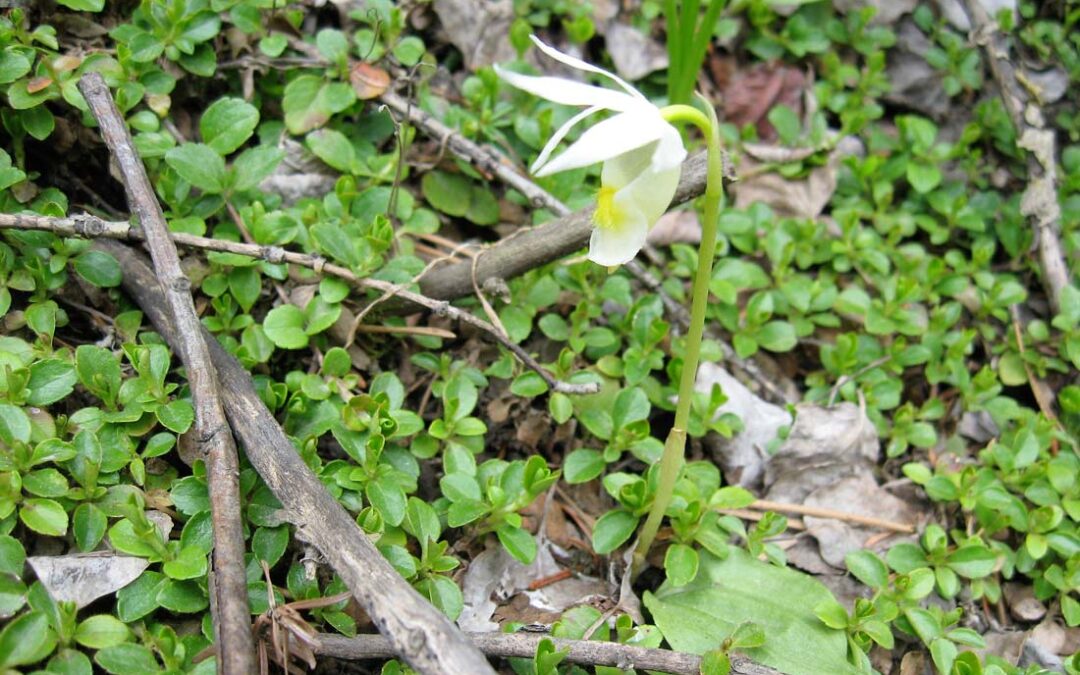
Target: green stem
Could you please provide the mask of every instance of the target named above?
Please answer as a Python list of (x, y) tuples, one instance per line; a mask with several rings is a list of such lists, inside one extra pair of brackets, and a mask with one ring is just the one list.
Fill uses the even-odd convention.
[(660, 526), (661, 521), (670, 502), (683, 461), (687, 429), (697, 372), (715, 250), (718, 220), (723, 194), (723, 169), (718, 124), (712, 106), (706, 102), (708, 116), (695, 108), (685, 105), (672, 105), (663, 109), (662, 113), (667, 121), (691, 123), (699, 127), (707, 139), (708, 155), (708, 169), (701, 243), (699, 251), (698, 265), (694, 280), (690, 323), (686, 339), (684, 357), (674, 424), (668, 435), (660, 463), (660, 474), (651, 509), (640, 532), (634, 555), (636, 570), (640, 568)]

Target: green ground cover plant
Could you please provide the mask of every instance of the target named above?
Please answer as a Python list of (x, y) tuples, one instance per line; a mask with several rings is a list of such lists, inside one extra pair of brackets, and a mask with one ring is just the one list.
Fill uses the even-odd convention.
[[(668, 63), (633, 82), (649, 101), (681, 115), (680, 139), (692, 153), (706, 148), (711, 129), (740, 179), (723, 203), (715, 189), (682, 209), (717, 237), (715, 255), (688, 241), (658, 244), (636, 259), (657, 284), (626, 267), (605, 268), (577, 254), (539, 262), (524, 273), (480, 283), (454, 305), (495, 325), (500, 341), (431, 313), (403, 314), (392, 299), (310, 266), (217, 250), (181, 249), (202, 324), (243, 366), (305, 463), (405, 580), (452, 620), (465, 612), (464, 579), (482, 551), (500, 548), (522, 565), (552, 554), (544, 524), (555, 502), (580, 516), (581, 535), (561, 562), (582, 576), (602, 577), (635, 546), (644, 615), (577, 605), (549, 623), (550, 636), (694, 652), (708, 675), (728, 673), (737, 655), (789, 673), (896, 672), (909, 652), (945, 675), (1080, 673), (1080, 655), (1056, 654), (1057, 664), (1012, 660), (988, 647), (988, 634), (1050, 622), (1075, 636), (1080, 623), (1080, 292), (1071, 280), (1057, 299), (1048, 296), (1022, 194), (1031, 178), (1023, 142), (995, 88), (985, 48), (929, 3), (896, 22), (880, 22), (872, 6), (841, 10), (828, 1), (646, 2), (617, 19), (666, 48)], [(488, 62), (476, 65), (440, 30), (440, 3), (377, 0), (336, 6), (274, 0), (57, 0), (54, 12), (27, 2), (0, 11), (0, 213), (57, 218), (84, 213), (123, 222), (129, 211), (76, 82), (89, 71), (105, 77), (174, 233), (279, 248), (319, 257), (354, 276), (420, 290), (423, 276), (448, 258), (465, 259), (558, 215), (379, 100), (393, 82), (410, 105), (525, 172), (575, 110), (508, 85)], [(0, 672), (212, 673), (211, 515), (205, 463), (190, 452), (195, 412), (181, 360), (120, 287), (125, 269), (85, 238), (4, 226), (0, 245)], [(860, 595), (843, 598), (788, 559), (796, 516), (772, 511), (744, 518), (763, 490), (719, 469), (710, 446), (748, 431), (755, 422), (724, 407), (735, 396), (717, 383), (690, 395), (698, 359), (708, 364), (762, 363), (794, 387), (801, 406), (851, 404), (866, 417), (882, 449), (873, 477), (896, 486), (927, 515), (914, 534), (840, 556)], [(351, 636), (376, 630), (281, 512), (281, 504), (241, 453), (240, 480), (251, 618), (292, 603), (311, 629)], [(1055, 136), (1060, 239), (1071, 270), (1080, 251), (1080, 4), (1023, 1), (993, 17), (1027, 70), (1056, 73), (1064, 93), (1043, 106), (1037, 84), (1026, 85)], [(522, 74), (549, 75), (530, 38), (533, 33), (608, 70), (617, 65), (595, 6), (554, 0), (510, 2), (508, 51), (498, 68)], [(85, 606), (53, 596), (29, 558), (96, 551), (138, 558), (144, 571)], [(773, 102), (754, 118), (726, 109), (724, 67), (813, 72), (795, 99)], [(939, 83), (949, 114), (936, 114), (896, 91), (894, 67), (910, 30), (926, 41), (920, 63)], [(598, 162), (530, 179), (572, 210), (595, 205), (606, 181)], [(795, 190), (828, 174), (832, 186), (811, 211), (739, 192), (765, 173)], [(497, 662), (516, 673), (616, 673), (616, 667), (571, 664), (555, 642), (544, 641), (533, 658)], [(322, 188), (289, 195), (272, 180), (303, 162), (317, 162)], [(567, 394), (517, 358), (508, 345), (534, 355), (554, 381), (596, 386), (598, 394)], [(1009, 617), (1010, 591), (1024, 588), (1045, 610), (1038, 620)], [(409, 667), (393, 660), (370, 667), (321, 661), (321, 671), (404, 673)], [(692, 305), (706, 331), (698, 345), (667, 304)], [(787, 404), (795, 418), (759, 449), (766, 458), (782, 446), (802, 408)], [(662, 441), (675, 426), (687, 437), (685, 461)], [(568, 144), (589, 133), (584, 125), (567, 133)], [(529, 623), (510, 614), (504, 630)]]

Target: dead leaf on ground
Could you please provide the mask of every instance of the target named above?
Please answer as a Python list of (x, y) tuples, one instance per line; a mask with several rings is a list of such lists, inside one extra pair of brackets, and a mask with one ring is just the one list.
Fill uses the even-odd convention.
[(358, 61), (353, 63), (350, 68), (349, 79), (356, 96), (361, 100), (367, 100), (376, 98), (383, 94), (388, 88), (390, 83), (389, 73), (385, 70), (367, 63)]
[(1031, 630), (1031, 639), (1050, 651), (1062, 656), (1067, 656), (1080, 651), (1080, 627), (1065, 628), (1059, 621), (1049, 617)]
[(776, 140), (776, 132), (766, 117), (769, 111), (775, 106), (781, 104), (789, 106), (800, 119), (803, 113), (803, 97), (808, 85), (806, 77), (801, 70), (777, 64), (758, 64), (748, 69), (734, 72), (722, 90), (724, 115), (726, 120), (740, 127), (749, 124), (755, 125), (760, 138), (765, 141)]
[[(920, 518), (919, 510), (912, 505), (894, 496), (879, 486), (868, 471), (822, 487), (809, 494), (802, 503), (807, 506), (824, 508), (849, 514), (904, 524), (914, 525)], [(846, 569), (844, 558), (849, 553), (863, 548), (868, 540), (882, 532), (879, 528), (867, 527), (839, 520), (804, 516), (803, 520), (809, 533), (817, 540), (821, 556), (826, 562), (839, 570)], [(873, 549), (882, 553), (897, 541), (895, 537), (881, 538)]]
[(639, 30), (620, 22), (613, 22), (606, 29), (606, 45), (618, 75), (630, 81), (638, 80), (653, 72), (667, 68), (669, 61), (666, 47)]
[[(941, 15), (957, 30), (966, 32), (972, 27), (962, 0), (934, 0)], [(1017, 5), (1016, 0), (977, 0), (990, 18), (996, 17), (999, 12), (1004, 9), (1010, 10), (1015, 16)]]
[(950, 102), (943, 89), (941, 74), (928, 64), (925, 57), (932, 45), (927, 37), (910, 18), (903, 18), (896, 29), (897, 43), (888, 53), (886, 76), (891, 84), (890, 91), (884, 96), (886, 100), (925, 114), (936, 119), (942, 119), (949, 110)]
[(1010, 582), (1004, 585), (1003, 592), (1011, 614), (1017, 621), (1035, 622), (1040, 620), (1046, 615), (1047, 609), (1045, 605), (1035, 597), (1033, 585)]
[(675, 243), (683, 243), (698, 244), (701, 239), (701, 224), (696, 210), (688, 209), (667, 212), (663, 215), (648, 232), (646, 242), (653, 246), (669, 246)]
[(874, 7), (876, 11), (872, 19), (872, 23), (877, 25), (890, 26), (903, 16), (912, 12), (918, 4), (918, 0), (834, 0), (834, 7), (840, 12), (846, 14), (852, 11), (857, 11), (868, 6)]
[(875, 466), (880, 454), (880, 445), (875, 427), (862, 410), (852, 403), (842, 403), (829, 409), (811, 404), (797, 406), (796, 418), (788, 437), (775, 454), (769, 459), (765, 469), (765, 485), (769, 489), (767, 499), (780, 502), (801, 504), (810, 493), (842, 479), (868, 472)]
[(513, 3), (509, 0), (435, 0), (433, 7), (440, 20), (449, 40), (463, 55), (466, 67), (472, 71), (480, 67), (515, 59), (517, 54), (509, 39), (509, 28), (515, 17)]
[(716, 435), (710, 435), (707, 440), (714, 457), (722, 469), (726, 483), (747, 486), (759, 484), (765, 468), (768, 444), (775, 439), (780, 428), (791, 423), (791, 416), (785, 409), (761, 399), (721, 367), (711, 363), (705, 363), (700, 366), (695, 387), (697, 391), (710, 392), (714, 384), (719, 384), (728, 399), (718, 410), (716, 414), (733, 413), (743, 421), (743, 430), (728, 440)]
[(735, 208), (744, 209), (755, 203), (767, 204), (777, 216), (812, 219), (817, 218), (829, 203), (837, 186), (837, 174), (840, 163), (845, 157), (863, 153), (862, 144), (855, 138), (844, 138), (839, 141), (824, 165), (811, 169), (805, 177), (797, 180), (787, 178), (774, 171), (762, 170), (762, 165), (803, 159), (813, 153), (813, 149), (802, 148), (792, 149), (754, 144), (745, 147), (746, 155), (740, 164), (738, 174), (745, 177), (733, 183), (730, 188), (734, 196)]
[(75, 602), (78, 608), (84, 607), (101, 597), (112, 594), (131, 583), (148, 567), (148, 562), (142, 558), (106, 552), (57, 556), (43, 556), (31, 557), (26, 560), (54, 600)]
[[(565, 610), (593, 599), (610, 599), (614, 589), (605, 581), (592, 577), (574, 574), (565, 577), (564, 568), (555, 559), (549, 542), (540, 541), (536, 558), (531, 564), (525, 565), (513, 558), (500, 546), (487, 549), (472, 561), (462, 580), (464, 608), (457, 622), (461, 630), (488, 632), (499, 629), (493, 619), (549, 624), (558, 618)], [(539, 582), (548, 579), (558, 579), (539, 588), (533, 587)]]
[(304, 198), (313, 197), (320, 198), (327, 193), (332, 191), (337, 179), (337, 174), (320, 160), (301, 143), (284, 137), (279, 143), (279, 147), (285, 151), (285, 156), (271, 175), (262, 181), (259, 186), (262, 191), (279, 195), (282, 199), (283, 206), (290, 206)]

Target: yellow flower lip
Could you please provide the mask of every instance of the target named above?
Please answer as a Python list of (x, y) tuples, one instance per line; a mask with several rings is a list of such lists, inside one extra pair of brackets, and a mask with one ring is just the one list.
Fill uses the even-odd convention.
[(597, 205), (593, 215), (593, 220), (596, 225), (601, 228), (610, 230), (619, 229), (621, 224), (625, 219), (625, 215), (622, 211), (615, 203), (616, 188), (609, 186), (601, 186), (597, 194)]

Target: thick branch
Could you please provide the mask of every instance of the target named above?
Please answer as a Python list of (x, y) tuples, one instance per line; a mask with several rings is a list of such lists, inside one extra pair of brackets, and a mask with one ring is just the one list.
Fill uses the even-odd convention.
[[(329, 493), (305, 463), (259, 397), (246, 370), (205, 331), (213, 365), (224, 393), (225, 412), (251, 463), (283, 506), (287, 520), (296, 526), (296, 537), (317, 547), (390, 643), (392, 651), (418, 672), (431, 675), (495, 675), (487, 661), (441, 612), (437, 611), (394, 571), (341, 505)], [(94, 245), (119, 260), (124, 271), (123, 288), (133, 297), (168, 343), (175, 344), (178, 337), (169, 317), (162, 307), (163, 298), (154, 276), (139, 254), (127, 246), (102, 239)]]
[[(509, 279), (542, 265), (579, 250), (587, 244), (592, 230), (592, 209), (584, 209), (532, 228), (523, 229), (480, 252), (476, 267), (476, 280), (481, 285), (489, 278)], [(467, 261), (435, 269), (420, 281), (422, 292), (430, 297), (441, 299), (454, 299), (472, 294), (472, 261)], [(692, 157), (684, 163), (680, 182), (673, 203), (682, 203), (702, 194), (705, 186), (706, 166), (704, 153)], [(562, 205), (563, 213), (568, 211)]]
[[(661, 649), (652, 649), (617, 643), (556, 638), (549, 638), (558, 650), (569, 649), (566, 660), (571, 663), (653, 671), (683, 675), (699, 675), (701, 656)], [(359, 635), (353, 638), (332, 634), (319, 634), (316, 654), (350, 660), (378, 659), (393, 657), (393, 651), (383, 637), (375, 635)], [(490, 657), (506, 657), (532, 658), (540, 641), (549, 636), (527, 633), (504, 634), (499, 633), (469, 633), (474, 645)], [(734, 654), (731, 658), (732, 673), (736, 675), (782, 675), (779, 671), (755, 663), (743, 657)]]
[(244, 563), (245, 543), (240, 516), (241, 510), (236, 449), (218, 397), (217, 383), (190, 292), (190, 282), (183, 273), (160, 206), (123, 120), (100, 73), (89, 73), (80, 80), (79, 87), (101, 129), (102, 135), (119, 167), (128, 202), (142, 227), (164, 295), (163, 299), (176, 328), (176, 349), (185, 367), (195, 412), (195, 431), (200, 450), (206, 461), (212, 514), (214, 547), (213, 555), (214, 571), (212, 589), (218, 662), (223, 673), (245, 675), (255, 671), (255, 659), (247, 595), (247, 583)]
[(1018, 145), (1027, 151), (1028, 185), (1021, 200), (1021, 212), (1028, 218), (1036, 232), (1040, 266), (1043, 274), (1043, 284), (1055, 315), (1060, 311), (1061, 294), (1070, 283), (1070, 276), (1060, 239), (1061, 210), (1058, 200), (1055, 137), (1053, 131), (1045, 127), (1042, 111), (1035, 97), (1027, 95), (1021, 87), (1017, 68), (1012, 64), (1006, 39), (978, 0), (963, 0), (971, 22), (973, 40), (980, 44), (986, 53), (992, 75), (997, 84), (1005, 107), (1018, 135)]

